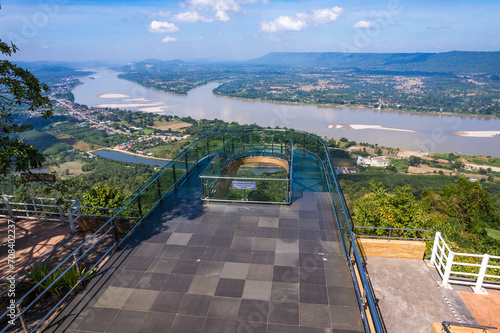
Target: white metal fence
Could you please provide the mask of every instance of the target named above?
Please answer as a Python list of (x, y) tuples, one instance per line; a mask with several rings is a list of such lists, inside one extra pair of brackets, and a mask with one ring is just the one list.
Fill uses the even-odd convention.
[(431, 263), (435, 266), (442, 279), (441, 286), (445, 288), (451, 289), (450, 284), (455, 284), (468, 285), (472, 287), (475, 293), (487, 294), (484, 287), (500, 289), (500, 257), (486, 254), (482, 255), (461, 253), (454, 252), (448, 246), (442, 237), (440, 232), (436, 232), (431, 259)]
[[(79, 200), (60, 199), (39, 197), (31, 197), (26, 200), (22, 198), (10, 195), (2, 195), (3, 200), (0, 198), (0, 217), (7, 217), (11, 219), (20, 218), (35, 219), (39, 221), (60, 221), (63, 225), (69, 223), (73, 234), (78, 229), (78, 225), (77, 221), (83, 217), (99, 217), (110, 218), (113, 208), (101, 207), (82, 207)], [(99, 212), (98, 215), (94, 213)]]

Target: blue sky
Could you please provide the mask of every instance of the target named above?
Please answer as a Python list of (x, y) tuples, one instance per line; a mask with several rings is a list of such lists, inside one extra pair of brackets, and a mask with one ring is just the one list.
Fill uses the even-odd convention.
[(22, 50), (11, 59), (18, 60), (106, 60), (179, 59), (242, 60), (255, 58), (271, 52), (442, 52), (454, 50), (483, 51), (500, 51), (500, 19), (500, 2), (491, 0), (464, 1), (420, 0), (416, 1), (398, 0), (375, 1), (369, 0), (338, 1), (306, 0), (187, 0), (183, 1), (91, 0), (2, 0), (0, 14), (0, 39), (14, 41)]

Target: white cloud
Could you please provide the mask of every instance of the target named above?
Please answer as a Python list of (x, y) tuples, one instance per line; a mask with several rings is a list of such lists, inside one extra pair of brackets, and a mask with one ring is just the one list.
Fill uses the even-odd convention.
[(46, 45), (42, 46), (43, 49), (49, 49), (50, 47)]
[(217, 11), (215, 15), (215, 18), (217, 21), (226, 22), (230, 20), (230, 18), (226, 11), (225, 11), (219, 10), (221, 11)]
[(153, 18), (156, 17), (168, 17), (172, 14), (168, 11), (164, 12), (165, 11), (160, 11), (156, 13), (154, 13), (149, 15), (149, 17)]
[(172, 37), (168, 36), (166, 37), (163, 39), (162, 38), (162, 43), (175, 42), (179, 39)]
[(261, 30), (267, 32), (273, 33), (283, 31), (299, 31), (310, 26), (318, 26), (330, 23), (336, 21), (343, 11), (343, 9), (339, 7), (334, 7), (332, 8), (320, 9), (305, 13), (297, 13), (293, 16), (281, 16), (270, 22), (261, 22)]
[(181, 6), (188, 6), (193, 9), (203, 11), (210, 11), (214, 13), (214, 17), (216, 21), (226, 22), (230, 20), (230, 15), (235, 13), (239, 13), (243, 11), (242, 5), (250, 4), (254, 4), (260, 2), (264, 4), (268, 4), (268, 0), (188, 0), (184, 3), (181, 3)]
[(353, 25), (352, 28), (357, 29), (368, 29), (372, 27), (373, 26), (371, 22), (362, 20)]
[(173, 21), (182, 22), (192, 22), (190, 23), (197, 22), (213, 22), (213, 19), (205, 17), (201, 15), (196, 11), (189, 11), (181, 13), (180, 13), (173, 16), (172, 19)]
[(149, 27), (148, 31), (154, 33), (171, 33), (179, 31), (179, 29), (174, 23), (170, 23), (166, 21), (162, 22), (154, 20), (155, 21), (152, 21)]

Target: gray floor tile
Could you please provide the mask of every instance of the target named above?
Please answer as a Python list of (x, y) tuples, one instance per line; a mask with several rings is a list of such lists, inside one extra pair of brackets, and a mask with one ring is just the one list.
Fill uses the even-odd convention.
[(235, 235), (235, 236), (250, 237), (255, 237), (256, 235), (257, 227), (255, 226), (243, 225), (239, 225), (236, 230)]
[(299, 266), (299, 253), (291, 252), (276, 252), (274, 261), (274, 265), (279, 266)]
[(233, 238), (233, 236), (219, 235), (214, 235), (209, 245), (210, 247), (221, 248), (230, 248)]
[(125, 267), (126, 270), (130, 270), (139, 271), (145, 272), (153, 261), (154, 257), (133, 256)]
[(207, 248), (206, 247), (198, 246), (185, 246), (185, 248), (182, 253), (180, 257), (181, 261), (183, 259), (199, 259), (203, 258)]
[(235, 332), (242, 332), (261, 333), (267, 333), (267, 322), (246, 321), (242, 320), (238, 320), (236, 325), (236, 329)]
[(122, 309), (141, 311), (149, 311), (156, 299), (160, 292), (160, 291), (147, 290), (135, 289), (125, 303)]
[(265, 217), (260, 217), (258, 221), (258, 227), (268, 227), (277, 228), (279, 223), (279, 218)]
[(305, 304), (301, 304), (299, 318), (301, 326), (315, 327), (326, 328), (331, 328), (330, 312), (328, 305)]
[(276, 252), (288, 252), (299, 253), (299, 241), (297, 240), (277, 239), (276, 242)]
[(330, 309), (332, 324), (332, 328), (337, 329), (343, 329), (355, 331), (359, 331), (363, 329), (361, 315), (358, 307), (350, 307), (346, 306), (332, 305)]
[(332, 305), (350, 306), (354, 307), (359, 306), (353, 288), (347, 288), (341, 287), (329, 286), (328, 288), (327, 286), (328, 292), (329, 304)]
[(114, 287), (110, 286), (98, 300), (94, 306), (95, 307), (110, 308), (121, 309), (134, 290), (134, 289), (130, 288)]
[(274, 280), (273, 279), (273, 265), (251, 264), (250, 264), (247, 276), (248, 281), (249, 280), (270, 281)]
[(199, 234), (193, 234), (189, 241), (187, 245), (190, 246), (208, 246), (210, 243), (212, 236), (213, 235)]
[(170, 328), (175, 317), (175, 315), (171, 314), (152, 312), (148, 312), (138, 330), (137, 333), (168, 332)]
[(220, 297), (214, 297), (210, 306), (210, 308), (207, 316), (209, 317), (231, 319), (236, 319), (238, 315), (241, 301), (241, 299), (234, 298)]
[(336, 330), (332, 331), (332, 329), (328, 328), (310, 327), (301, 326), (300, 329), (300, 333), (336, 333)]
[(198, 276), (213, 277), (219, 277), (222, 272), (224, 266), (224, 262), (216, 261), (201, 261), (198, 268), (196, 275)]
[(163, 244), (147, 243), (143, 243), (142, 245), (135, 255), (139, 256), (148, 257), (155, 257), (163, 247)]
[(255, 240), (253, 250), (254, 250), (275, 251), (276, 247), (276, 241), (278, 241), (274, 238), (266, 238), (256, 237)]
[(157, 258), (162, 258), (179, 259), (179, 258), (182, 253), (184, 249), (184, 246), (178, 245), (164, 245), (162, 249), (160, 251), (157, 256)]
[(169, 238), (166, 243), (168, 245), (187, 245), (190, 239), (193, 234), (191, 233), (182, 233), (174, 232)]
[(284, 266), (274, 266), (273, 279), (274, 282), (296, 283), (300, 282), (299, 281), (299, 271), (298, 267)]
[(181, 305), (177, 313), (182, 315), (199, 316), (204, 317), (207, 315), (213, 296), (200, 295), (188, 294), (184, 296), (184, 297)]
[(107, 333), (113, 333), (136, 332), (139, 328), (147, 313), (138, 311), (124, 310), (120, 310), (113, 320), (111, 322), (106, 330)]
[(237, 279), (232, 279), (220, 278), (217, 286), (215, 294), (216, 296), (231, 297), (241, 298), (245, 284), (245, 280)]
[(231, 246), (231, 249), (241, 249), (252, 250), (255, 241), (255, 237), (254, 237), (234, 236)]
[(170, 330), (171, 332), (180, 333), (196, 333), (201, 332), (205, 319), (204, 317), (198, 317), (181, 315), (177, 315), (175, 318)]
[(274, 264), (275, 252), (273, 251), (269, 251), (253, 250), (251, 256), (250, 263), (255, 264), (259, 264), (272, 265)]
[(184, 295), (183, 293), (179, 293), (167, 292), (164, 291), (159, 293), (150, 309), (150, 311), (167, 313), (176, 314), (182, 302)]
[(261, 322), (265, 323), (268, 319), (269, 305), (269, 301), (252, 300), (242, 299), (238, 315), (238, 319), (247, 322)]
[(269, 323), (272, 323), (288, 325), (299, 325), (299, 303), (285, 303), (271, 302), (270, 306), (269, 317)]
[(198, 261), (193, 259), (187, 260), (179, 259), (172, 271), (172, 274), (193, 275), (195, 275), (197, 271), (199, 265)]
[(112, 321), (119, 311), (118, 309), (98, 308), (92, 308), (82, 321), (77, 328), (78, 330), (96, 332), (104, 332), (111, 321)]
[(157, 290), (161, 290), (169, 275), (167, 274), (156, 273), (152, 273), (146, 272), (140, 280), (137, 285), (136, 288), (140, 289)]
[(206, 295), (213, 296), (215, 293), (216, 289), (219, 279), (219, 277), (194, 276), (193, 280), (189, 288), (187, 293), (190, 294)]
[(301, 267), (300, 270), (300, 279), (301, 283), (309, 284), (326, 285), (325, 274), (324, 270), (322, 269), (318, 269), (305, 267)]
[(206, 333), (230, 333), (235, 332), (236, 322), (237, 324), (236, 320), (231, 320), (215, 318), (207, 318), (205, 321), (203, 328), (203, 332)]
[(252, 250), (240, 249), (229, 249), (228, 254), (226, 260), (228, 262), (246, 263), (250, 263), (251, 258)]
[(272, 287), (271, 296), (271, 300), (277, 302), (299, 302), (299, 283), (289, 283), (273, 282)]
[(167, 291), (184, 293), (188, 290), (193, 279), (193, 276), (187, 275), (179, 275), (171, 274), (165, 283), (162, 288), (163, 291)]
[(169, 274), (171, 273), (173, 268), (177, 262), (177, 259), (159, 258), (157, 257), (148, 268), (147, 273), (158, 273)]
[(242, 279), (246, 279), (249, 269), (250, 264), (246, 263), (238, 263), (226, 262), (221, 273), (221, 278)]
[(272, 283), (271, 281), (264, 281), (246, 280), (243, 292), (242, 298), (247, 299), (262, 300), (269, 301), (271, 297), (271, 293)]
[(300, 286), (300, 303), (321, 304), (328, 304), (327, 290), (326, 286), (320, 285), (311, 285), (302, 283)]

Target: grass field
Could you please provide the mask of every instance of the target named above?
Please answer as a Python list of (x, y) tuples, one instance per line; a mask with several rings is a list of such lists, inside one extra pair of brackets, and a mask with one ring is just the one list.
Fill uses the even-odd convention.
[(488, 236), (489, 236), (497, 240), (500, 240), (500, 230), (493, 229), (489, 228), (486, 228), (486, 229)]
[(155, 120), (155, 122), (153, 126), (150, 127), (161, 130), (167, 130), (169, 129), (173, 131), (181, 131), (181, 132), (186, 128), (192, 126), (192, 124), (179, 121), (180, 120), (175, 120), (167, 122), (165, 121), (159, 121)]
[[(66, 178), (76, 176), (83, 173), (82, 168), (82, 166), (87, 164), (81, 161), (69, 161), (71, 162), (66, 162), (61, 164), (57, 167), (52, 167), (53, 170), (59, 174), (64, 173), (64, 176), (61, 178)], [(65, 175), (65, 171), (67, 168), (69, 171), (69, 175)]]
[(82, 141), (76, 140), (72, 138), (68, 137), (58, 137), (57, 139), (60, 141), (68, 144), (74, 148), (77, 149), (84, 151), (89, 151), (90, 149), (89, 145), (86, 143)]

